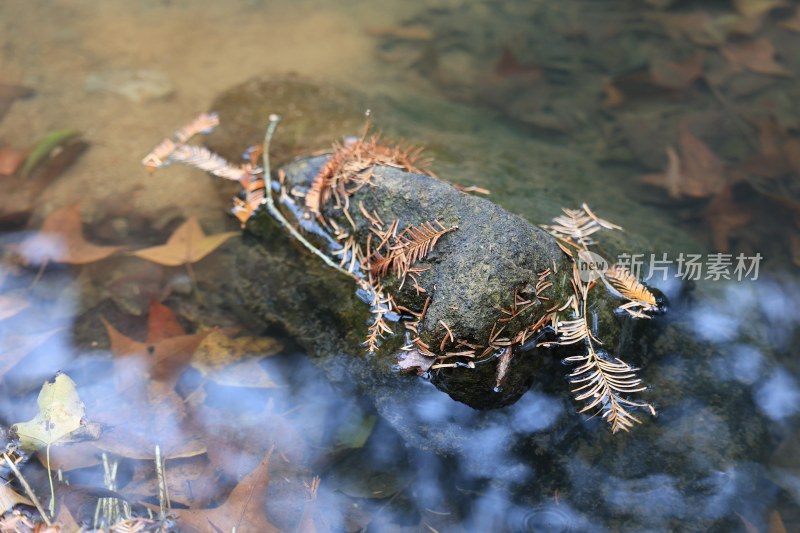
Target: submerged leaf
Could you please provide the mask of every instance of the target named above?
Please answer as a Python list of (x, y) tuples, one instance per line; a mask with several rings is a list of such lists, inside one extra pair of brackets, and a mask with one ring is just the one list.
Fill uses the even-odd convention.
[(259, 360), (279, 353), (283, 347), (281, 342), (269, 337), (244, 337), (232, 339), (219, 330), (214, 330), (209, 333), (198, 347), (190, 364), (209, 379), (222, 385), (242, 387), (272, 388), (277, 386), (264, 368), (259, 364)]
[(343, 448), (354, 449), (362, 448), (365, 444), (371, 435), (377, 422), (377, 416), (369, 414), (365, 416), (359, 411), (354, 411), (347, 421), (338, 428), (336, 435), (336, 439), (337, 445)]
[(228, 532), (234, 529), (239, 533), (277, 533), (278, 529), (270, 522), (264, 510), (268, 495), (270, 462), (272, 451), (270, 451), (256, 468), (241, 480), (221, 506), (211, 509), (173, 509), (172, 513), (177, 517), (177, 522), (180, 530), (192, 533), (205, 533), (209, 531), (221, 531)]
[(149, 307), (148, 324), (148, 335), (146, 341), (148, 343), (154, 343), (167, 338), (186, 335), (186, 332), (171, 309), (161, 303), (157, 299), (152, 299)]
[[(102, 436), (95, 444), (97, 448), (125, 457), (135, 459), (155, 459), (155, 446), (160, 446), (161, 456), (165, 459), (193, 457), (206, 452), (206, 445), (200, 438), (183, 399), (168, 385), (156, 381), (144, 385), (144, 396), (131, 399), (119, 395), (103, 403), (98, 407), (103, 410), (93, 411), (93, 419), (104, 424), (104, 431)], [(140, 377), (141, 382), (146, 382), (145, 378)]]
[(67, 129), (54, 131), (48, 134), (37, 143), (31, 151), (26, 160), (21, 170), (21, 174), (25, 177), (29, 175), (32, 170), (49, 156), (53, 150), (79, 135), (78, 131)]
[(194, 263), (202, 259), (232, 237), (239, 235), (239, 232), (226, 232), (214, 235), (206, 236), (203, 231), (196, 217), (192, 216), (176, 229), (165, 244), (132, 252), (135, 256), (166, 266), (177, 266)]
[(787, 5), (785, 0), (734, 0), (734, 4), (738, 12), (743, 16), (747, 18), (758, 18), (762, 16), (775, 8), (782, 7)]
[(791, 18), (785, 20), (780, 23), (783, 27), (791, 31), (796, 32), (800, 32), (800, 6), (796, 6), (794, 14)]
[(17, 150), (9, 146), (0, 147), (0, 176), (9, 176), (15, 173), (16, 171), (25, 159), (27, 154), (23, 151)]
[(771, 42), (764, 38), (759, 38), (743, 43), (730, 43), (722, 46), (720, 50), (724, 57), (734, 66), (748, 69), (753, 72), (770, 75), (781, 76), (792, 76), (792, 73), (775, 61), (775, 49)]
[(668, 89), (677, 90), (683, 90), (688, 88), (703, 75), (703, 68), (705, 56), (702, 52), (697, 52), (682, 63), (668, 61), (658, 58), (652, 61), (649, 68), (650, 76), (652, 81), (656, 86)]
[(413, 372), (419, 375), (426, 373), (436, 361), (436, 357), (424, 354), (415, 348), (411, 350), (398, 353), (398, 364), (401, 371), (406, 372)]
[(731, 187), (727, 187), (713, 198), (706, 209), (706, 219), (712, 235), (713, 246), (716, 251), (725, 253), (729, 252), (731, 235), (736, 229), (749, 225), (753, 218), (753, 211), (735, 202)]
[(637, 179), (641, 182), (667, 190), (672, 198), (688, 197), (701, 198), (712, 196), (722, 190), (726, 186), (725, 164), (712, 151), (708, 146), (691, 132), (686, 124), (681, 124), (679, 138), (679, 145), (680, 155), (671, 147), (667, 147), (668, 165), (664, 173), (643, 175)]
[(15, 492), (11, 487), (4, 483), (0, 485), (0, 515), (4, 514), (18, 504), (28, 505), (32, 507), (33, 503), (26, 497)]
[(144, 372), (153, 380), (173, 385), (188, 364), (197, 348), (209, 332), (201, 332), (190, 335), (184, 335), (163, 339), (154, 343), (142, 343), (123, 335), (107, 321), (103, 321), (110, 339), (111, 349), (115, 357), (114, 366), (115, 379), (118, 391), (135, 394), (135, 387), (142, 384), (141, 376), (131, 376), (132, 366), (140, 366), (139, 370)]
[(18, 250), (30, 263), (41, 264), (51, 261), (70, 264), (86, 264), (101, 260), (124, 248), (123, 246), (101, 246), (95, 245), (85, 240), (82, 227), (79, 203), (59, 209), (52, 213), (45, 219), (39, 232), (21, 243)]
[[(187, 506), (194, 506), (201, 502), (206, 502), (210, 501), (219, 487), (217, 478), (219, 474), (215, 474), (205, 454), (189, 458), (171, 460), (167, 466), (166, 482), (170, 501)], [(136, 465), (132, 479), (120, 492), (131, 500), (140, 500), (148, 498), (157, 499), (159, 492), (159, 484), (154, 462), (148, 462)]]
[(29, 422), (19, 423), (12, 426), (11, 430), (19, 439), (21, 448), (27, 450), (35, 450), (49, 446), (55, 443), (60, 443), (90, 439), (96, 439), (99, 435), (99, 426), (84, 421), (85, 407), (78, 394), (74, 381), (65, 374), (59, 372), (53, 380), (44, 384), (38, 397), (39, 413)]
[(3, 339), (2, 350), (0, 353), (0, 378), (4, 375), (22, 359), (32, 351), (43, 343), (62, 328), (58, 328), (41, 333), (17, 335), (8, 335)]

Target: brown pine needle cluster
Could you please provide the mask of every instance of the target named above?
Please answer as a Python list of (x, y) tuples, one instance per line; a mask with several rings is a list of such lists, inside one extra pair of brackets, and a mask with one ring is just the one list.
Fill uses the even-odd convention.
[(372, 297), (370, 304), (372, 316), (372, 321), (368, 327), (367, 335), (363, 345), (367, 347), (367, 350), (370, 354), (376, 352), (385, 336), (393, 334), (393, 329), (386, 323), (386, 315), (396, 310), (397, 306), (392, 297), (385, 294), (382, 287), (374, 282), (368, 284), (365, 282), (363, 288), (371, 293)]
[(397, 222), (390, 226), (389, 231), (372, 230), (381, 239), (379, 244), (368, 256), (368, 268), (376, 277), (384, 277), (391, 273), (404, 282), (406, 276), (410, 274), (414, 264), (428, 255), (433, 249), (440, 238), (448, 232), (455, 230), (457, 226), (446, 227), (437, 220), (430, 222), (424, 222), (418, 226), (410, 225), (398, 235), (396, 234)]
[(622, 228), (596, 216), (584, 202), (581, 209), (562, 209), (564, 214), (553, 219), (554, 224), (542, 226), (562, 243), (573, 248), (584, 249), (596, 243), (589, 237), (602, 229), (618, 230)]
[[(627, 431), (636, 423), (641, 423), (631, 412), (631, 408), (644, 408), (655, 416), (655, 410), (651, 404), (630, 400), (627, 396), (647, 389), (635, 374), (636, 368), (597, 349), (596, 345), (602, 344), (592, 332), (587, 311), (588, 292), (596, 283), (582, 280), (576, 261), (580, 252), (587, 252), (590, 245), (594, 244), (591, 236), (603, 229), (617, 230), (622, 228), (598, 217), (584, 204), (581, 209), (575, 210), (564, 209), (564, 215), (554, 218), (554, 225), (542, 226), (556, 237), (562, 249), (573, 262), (573, 274), (572, 279), (573, 293), (568, 302), (556, 311), (570, 313), (569, 318), (556, 321), (555, 328), (558, 334), (557, 345), (583, 345), (586, 353), (567, 357), (566, 361), (578, 364), (569, 376), (576, 400), (585, 404), (580, 413), (589, 412), (601, 415), (610, 425), (613, 433), (620, 430)], [(603, 272), (596, 272), (610, 293), (628, 301), (618, 308), (637, 318), (650, 318), (645, 312), (657, 311), (658, 307), (655, 296), (623, 266), (614, 265)]]
[(151, 172), (174, 163), (179, 163), (202, 170), (221, 178), (239, 182), (242, 187), (241, 197), (234, 198), (232, 211), (243, 227), (256, 209), (265, 202), (265, 183), (262, 169), (258, 168), (255, 162), (260, 154), (253, 151), (249, 162), (240, 166), (233, 165), (222, 157), (201, 146), (186, 144), (196, 134), (208, 134), (220, 123), (217, 113), (202, 113), (191, 122), (174, 132), (172, 138), (165, 139), (143, 158), (142, 163)]
[(606, 270), (601, 279), (602, 279), (611, 293), (617, 296), (628, 300), (628, 303), (622, 305), (618, 308), (637, 318), (650, 318), (652, 317), (644, 312), (654, 312), (658, 310), (658, 306), (656, 298), (650, 290), (643, 284), (625, 267), (615, 264)]
[(363, 134), (360, 138), (335, 143), (330, 157), (316, 176), (305, 196), (305, 207), (316, 216), (320, 216), (325, 205), (333, 198), (336, 207), (347, 208), (349, 197), (369, 183), (374, 174), (374, 166), (389, 166), (413, 173), (433, 175), (428, 169), (431, 160), (422, 156), (422, 147), (406, 146), (400, 143), (393, 144), (383, 140), (379, 134), (367, 135), (370, 124), (368, 117)]
[(142, 163), (151, 172), (158, 168), (168, 165), (171, 161), (171, 157), (177, 148), (183, 145), (196, 135), (210, 133), (219, 123), (219, 116), (215, 113), (202, 113), (191, 122), (175, 131), (172, 139), (166, 138), (153, 149), (148, 155), (143, 158)]
[[(390, 296), (385, 296), (382, 282), (388, 275), (394, 275), (401, 280), (400, 287), (404, 284), (406, 277), (411, 277), (418, 293), (427, 291), (419, 285), (418, 275), (428, 269), (413, 266), (428, 255), (442, 236), (451, 231), (456, 230), (456, 226), (447, 228), (438, 221), (424, 222), (418, 226), (410, 225), (398, 234), (399, 221), (395, 220), (385, 230), (375, 214), (367, 218), (373, 221), (372, 232), (368, 237), (365, 255), (360, 253), (360, 249), (353, 252), (354, 256), (363, 255), (369, 279), (369, 289), (373, 295), (371, 306), (374, 318), (368, 330), (368, 335), (365, 344), (370, 352), (375, 352), (384, 333), (389, 334), (393, 331), (384, 321), (387, 312), (398, 312), (402, 311)], [(424, 310), (414, 323), (414, 332), (418, 338), (417, 328), (424, 314)], [(427, 346), (418, 346), (422, 354), (431, 353)], [(372, 236), (377, 238), (377, 245), (372, 245)]]

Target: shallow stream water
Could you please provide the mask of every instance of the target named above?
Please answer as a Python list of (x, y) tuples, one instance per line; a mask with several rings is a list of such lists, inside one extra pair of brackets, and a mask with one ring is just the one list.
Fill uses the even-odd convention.
[[(159, 503), (152, 458), (155, 443), (164, 455), (174, 508), (215, 508), (273, 447), (268, 495), (257, 503), (280, 531), (320, 531), (799, 531), (800, 525), (800, 366), (795, 351), (800, 339), (798, 197), (800, 113), (794, 108), (800, 65), (800, 34), (789, 24), (796, 3), (759, 12), (754, 2), (542, 1), (331, 2), (311, 1), (8, 1), (0, 4), (0, 83), (28, 85), (36, 94), (16, 101), (0, 123), (0, 147), (29, 148), (50, 131), (73, 128), (90, 144), (86, 153), (34, 199), (26, 228), (1, 228), (0, 295), (24, 299), (25, 310), (0, 315), (0, 428), (32, 419), (40, 386), (61, 370), (76, 382), (89, 419), (114, 430), (100, 448), (65, 446), (51, 458), (86, 504), (78, 521), (95, 521), (96, 489), (112, 487), (133, 502)], [(670, 298), (669, 312), (628, 342), (657, 412), (627, 434), (612, 435), (602, 420), (579, 414), (558, 356), (542, 364), (541, 377), (516, 404), (487, 414), (473, 411), (430, 386), (408, 413), (405, 425), (455, 423), (463, 430), (461, 452), (446, 456), (436, 434), (425, 447), (382, 418), (357, 386), (334, 385), (279, 328), (227, 333), (275, 340), (256, 370), (218, 381), (197, 365), (175, 377), (175, 394), (148, 389), (143, 398), (117, 397), (114, 379), (143, 372), (134, 362), (120, 371), (103, 321), (140, 342), (153, 333), (151, 298), (164, 302), (187, 332), (236, 327), (247, 321), (231, 314), (218, 290), (228, 248), (224, 245), (189, 268), (158, 265), (122, 253), (86, 266), (36, 265), (37, 249), (21, 248), (27, 267), (11, 253), (57, 209), (79, 203), (85, 236), (94, 243), (139, 249), (162, 244), (184, 219), (195, 214), (208, 235), (239, 229), (217, 184), (197, 170), (176, 167), (150, 176), (139, 161), (159, 140), (207, 108), (218, 94), (257, 75), (283, 76), (289, 72), (357, 89), (378, 102), (377, 127), (431, 148), (439, 177), (490, 189), (490, 199), (538, 224), (586, 201), (604, 217), (625, 227), (645, 260), (643, 275)], [(666, 171), (669, 146), (678, 155), (702, 191), (670, 197), (668, 176), (651, 188), (636, 177)], [(727, 47), (759, 39), (770, 41), (783, 73), (761, 56), (748, 64)], [(47, 472), (33, 456), (22, 472), (45, 502), (49, 497)], [(704, 270), (696, 281), (680, 275), (678, 257), (700, 254)], [(737, 275), (737, 255), (760, 258), (758, 274)], [(708, 270), (714, 252), (731, 253), (725, 277)], [(103, 478), (102, 453), (120, 466), (113, 483)], [(788, 170), (774, 170), (777, 146), (786, 151)], [(685, 66), (702, 53), (702, 75)], [(314, 501), (307, 487), (317, 475), (321, 481)], [(670, 261), (664, 270), (649, 270), (664, 254)], [(705, 148), (681, 134), (688, 127)], [(705, 31), (690, 21), (703, 18)], [(778, 127), (760, 126), (771, 117)]]

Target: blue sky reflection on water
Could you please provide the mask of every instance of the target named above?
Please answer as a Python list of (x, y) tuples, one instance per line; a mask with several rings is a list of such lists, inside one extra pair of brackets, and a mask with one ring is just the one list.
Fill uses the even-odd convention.
[[(253, 467), (274, 441), (283, 457), (292, 458), (284, 467), (321, 475), (324, 480), (319, 498), (335, 530), (352, 520), (352, 504), (370, 491), (386, 491), (387, 507), (375, 512), (379, 531), (390, 523), (420, 520), (476, 531), (499, 530), (608, 531), (626, 529), (661, 531), (679, 524), (718, 528), (720, 523), (735, 524), (735, 512), (757, 525), (786, 491), (795, 496), (800, 486), (800, 458), (795, 449), (800, 393), (796, 362), (787, 357), (799, 319), (795, 281), (776, 281), (768, 275), (757, 281), (701, 283), (686, 298), (674, 287), (664, 286), (675, 300), (668, 316), (655, 318), (656, 335), (642, 365), (650, 388), (647, 393), (660, 413), (628, 434), (611, 436), (602, 421), (577, 414), (564, 377), (569, 368), (555, 358), (543, 368), (541, 379), (515, 404), (497, 411), (479, 412), (455, 402), (431, 386), (409, 406), (402, 427), (425, 426), (436, 443), (436, 427), (458, 426), (463, 442), (451, 458), (413, 449), (386, 421), (379, 421), (363, 448), (343, 450), (341, 428), (375, 414), (368, 399), (359, 398), (357, 388), (331, 387), (322, 373), (297, 352), (263, 362), (279, 388), (264, 390), (235, 388), (206, 384), (195, 421), (212, 434), (224, 435), (225, 469), (242, 473)], [(107, 414), (107, 400), (115, 385), (96, 370), (107, 364), (110, 354), (101, 350), (90, 355), (72, 346), (72, 329), (82, 304), (80, 292), (66, 290), (78, 280), (55, 265), (40, 280), (31, 304), (35, 312), (3, 331), (2, 342), (7, 352), (19, 334), (39, 333), (43, 316), (62, 328), (30, 356), (36, 365), (20, 365), (7, 376), (6, 390), (24, 389), (51, 377), (53, 368), (65, 370), (76, 378), (87, 405), (87, 417), (98, 416), (129, 439), (152, 439), (149, 425), (133, 428), (121, 419), (117, 428)], [(150, 422), (157, 425), (159, 441), (177, 443), (191, 439), (184, 413), (164, 406)], [(6, 397), (2, 417), (19, 421), (34, 413), (30, 403)], [(277, 488), (273, 505), (288, 503), (298, 486)], [(146, 365), (131, 357), (122, 373), (141, 374)], [(75, 471), (73, 482), (96, 483), (96, 473)], [(779, 443), (786, 442), (777, 456), (770, 457)], [(687, 346), (671, 338), (693, 339)], [(411, 442), (426, 442), (419, 434)]]

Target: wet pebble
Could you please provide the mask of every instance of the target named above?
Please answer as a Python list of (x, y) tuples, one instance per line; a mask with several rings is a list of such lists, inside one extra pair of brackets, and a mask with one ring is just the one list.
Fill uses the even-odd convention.
[(111, 92), (123, 96), (133, 102), (144, 102), (169, 97), (174, 91), (174, 87), (171, 81), (164, 73), (155, 70), (139, 69), (111, 69), (93, 73), (88, 76), (85, 83), (85, 88), (88, 93), (101, 92)]

